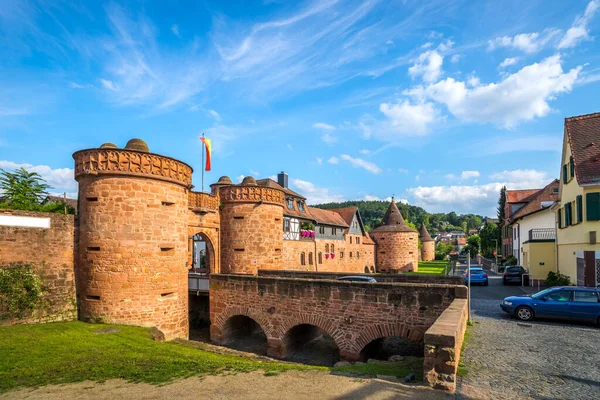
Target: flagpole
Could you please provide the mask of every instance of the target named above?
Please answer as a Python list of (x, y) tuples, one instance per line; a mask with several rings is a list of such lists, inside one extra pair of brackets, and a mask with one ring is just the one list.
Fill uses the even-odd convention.
[[(202, 162), (201, 166), (202, 170), (202, 190), (200, 191), (204, 192), (204, 172), (205, 168), (204, 161), (204, 155), (206, 144), (205, 146), (204, 140), (202, 140)], [(204, 133), (202, 133), (202, 139), (205, 139), (204, 138)]]

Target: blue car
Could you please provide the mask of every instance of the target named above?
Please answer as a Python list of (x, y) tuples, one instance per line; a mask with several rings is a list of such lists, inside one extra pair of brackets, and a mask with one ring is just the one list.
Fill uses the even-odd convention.
[(567, 320), (592, 322), (600, 325), (600, 288), (582, 287), (566, 286), (568, 287), (555, 287), (544, 290), (531, 296), (513, 296), (505, 298), (500, 305), (503, 311), (512, 315), (523, 321), (528, 321), (538, 317)]
[[(481, 284), (485, 286), (488, 286), (488, 276), (486, 272), (481, 268), (477, 267), (472, 267), (474, 268), (470, 268), (471, 278), (471, 284)], [(464, 279), (465, 285), (468, 285), (469, 278), (468, 271), (464, 273)]]

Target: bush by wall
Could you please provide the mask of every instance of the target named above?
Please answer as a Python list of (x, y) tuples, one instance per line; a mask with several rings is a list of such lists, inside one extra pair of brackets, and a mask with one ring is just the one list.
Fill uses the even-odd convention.
[(29, 265), (12, 265), (0, 269), (0, 320), (3, 320), (15, 318), (20, 319), (37, 309), (41, 304), (44, 289), (40, 278), (32, 272)]
[(546, 279), (546, 284), (548, 287), (561, 286), (567, 286), (572, 285), (571, 281), (569, 276), (559, 273), (557, 273), (550, 271)]

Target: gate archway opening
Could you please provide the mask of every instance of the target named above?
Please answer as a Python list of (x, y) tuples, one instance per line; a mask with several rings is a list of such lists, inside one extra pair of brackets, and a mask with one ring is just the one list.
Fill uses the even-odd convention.
[(211, 272), (215, 271), (215, 254), (214, 247), (209, 237), (201, 232), (194, 233), (189, 236), (188, 255), (188, 305), (189, 337), (191, 340), (210, 341), (210, 308), (208, 291), (209, 289), (209, 282), (208, 278)]
[(262, 355), (266, 355), (268, 346), (266, 334), (260, 325), (253, 319), (244, 315), (235, 315), (226, 321), (223, 328), (223, 335), (225, 346), (238, 350)]
[(367, 344), (360, 352), (360, 361), (365, 362), (369, 359), (374, 359), (383, 361), (387, 361), (391, 357), (395, 355), (407, 357), (424, 357), (424, 344), (421, 342), (416, 342), (404, 337), (396, 336), (392, 336), (388, 337), (382, 337), (374, 340)]
[(191, 261), (190, 272), (209, 275), (210, 273), (215, 271), (215, 254), (214, 247), (209, 238), (203, 232), (198, 232), (191, 236)]
[(328, 333), (316, 326), (308, 324), (301, 324), (293, 327), (287, 332), (283, 339), (284, 353), (284, 359), (291, 361), (314, 365), (319, 365), (332, 366), (340, 360), (340, 350), (333, 338)]

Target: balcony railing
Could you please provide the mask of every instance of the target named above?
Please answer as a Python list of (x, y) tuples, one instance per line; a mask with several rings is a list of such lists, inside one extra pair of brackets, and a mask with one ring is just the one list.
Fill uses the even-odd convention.
[(556, 238), (556, 230), (553, 228), (544, 228), (542, 229), (533, 229), (529, 230), (529, 241), (551, 240), (555, 240)]
[(219, 208), (219, 201), (218, 197), (211, 194), (200, 192), (196, 192), (190, 191), (188, 194), (188, 207), (194, 211), (217, 212)]

